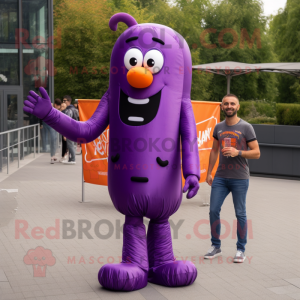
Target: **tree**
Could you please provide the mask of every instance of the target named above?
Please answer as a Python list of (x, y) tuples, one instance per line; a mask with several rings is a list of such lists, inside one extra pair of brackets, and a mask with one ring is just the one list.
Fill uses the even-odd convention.
[[(155, 7), (149, 7), (148, 12), (153, 15), (153, 22), (165, 25), (173, 29), (185, 38), (190, 49), (192, 58), (192, 64), (195, 65), (205, 63), (201, 56), (202, 52), (201, 51), (199, 37), (202, 29), (201, 22), (205, 14), (206, 9), (209, 4), (209, 0), (198, 0), (190, 1), (183, 0), (179, 1), (175, 1), (173, 6), (163, 1), (157, 1)], [(210, 100), (211, 94), (209, 87), (213, 76), (207, 76), (207, 74), (200, 74), (194, 71), (193, 72), (192, 77), (191, 100)]]
[[(162, 0), (154, 0), (151, 2), (137, 0), (132, 2), (128, 0), (114, 0), (110, 1), (84, 0), (57, 0), (56, 4), (54, 8), (55, 26), (55, 31), (57, 36), (61, 31), (61, 48), (55, 50), (55, 65), (56, 69), (55, 84), (55, 97), (61, 97), (65, 94), (69, 94), (74, 98), (86, 98), (99, 99), (108, 88), (109, 80), (109, 76), (110, 56), (115, 42), (119, 36), (127, 27), (125, 24), (119, 23), (117, 32), (112, 32), (108, 26), (109, 19), (114, 14), (121, 11), (131, 14), (136, 19), (138, 23), (156, 23), (163, 24), (172, 28), (183, 36), (187, 41), (190, 47), (192, 56), (193, 64), (201, 64), (201, 60), (200, 49), (193, 48), (193, 44), (200, 32), (202, 26), (192, 23), (196, 21), (191, 18), (191, 12), (198, 6), (197, 11), (193, 12), (193, 18), (199, 17), (202, 10), (201, 2), (207, 2), (207, 0), (196, 0), (194, 6), (181, 9), (180, 7), (175, 5), (171, 6)], [(191, 95), (192, 99), (207, 100), (210, 98), (209, 85), (212, 77), (201, 74), (194, 73), (192, 80), (192, 88)]]
[[(157, 23), (171, 27), (185, 38), (190, 48), (193, 64), (199, 64), (230, 60), (251, 63), (274, 62), (278, 59), (272, 48), (273, 43), (266, 29), (267, 18), (262, 15), (262, 4), (260, 0), (218, 0), (214, 2), (207, 0), (174, 0), (169, 3), (165, 0), (67, 0), (55, 0), (55, 28), (56, 36), (61, 31), (61, 47), (55, 50), (55, 64), (57, 71), (55, 78), (55, 96), (60, 97), (67, 93), (76, 98), (100, 98), (108, 88), (109, 78), (110, 55), (115, 42), (121, 33), (128, 27), (120, 22), (117, 32), (112, 32), (108, 26), (109, 19), (114, 14), (121, 11), (129, 13), (140, 23)], [(232, 81), (231, 91), (236, 94), (242, 99), (253, 99), (257, 98), (274, 100), (277, 94), (277, 83), (275, 74), (263, 73), (254, 73), (235, 77)], [(199, 74), (193, 71), (191, 99), (219, 101), (226, 92), (226, 78), (221, 76), (208, 74)], [(214, 28), (214, 33), (208, 33), (203, 37), (204, 30)], [(216, 48), (211, 48), (208, 44), (215, 44)]]
[(111, 52), (116, 41), (120, 34), (128, 27), (124, 24), (120, 23), (116, 32), (111, 31), (108, 25), (110, 17), (120, 10), (129, 13), (135, 17), (137, 21), (143, 23), (149, 20), (144, 9), (136, 10), (136, 7), (128, 0), (120, 0), (121, 9), (118, 11), (112, 1), (98, 0), (69, 0), (67, 1), (60, 1), (54, 8), (55, 30), (55, 36), (61, 32), (61, 47), (56, 49), (54, 53), (54, 64), (56, 68), (55, 83), (55, 97), (61, 98), (64, 94), (69, 94), (72, 98), (95, 99), (100, 99), (107, 89), (109, 84), (110, 60)]
[[(280, 10), (277, 15), (273, 17), (270, 23), (270, 31), (274, 44), (274, 48), (277, 55), (281, 62), (300, 62), (300, 24), (299, 20), (300, 12), (300, 2), (297, 0), (287, 0), (285, 8)], [(279, 82), (279, 91), (278, 102), (300, 102), (300, 88), (299, 79), (296, 78), (289, 75), (281, 74)]]
[[(267, 32), (267, 18), (263, 16), (262, 2), (259, 0), (219, 0), (209, 5), (203, 21), (204, 27), (207, 33), (202, 44), (203, 50), (200, 51), (201, 59), (206, 63), (210, 63), (224, 61), (234, 61), (248, 63), (259, 63), (276, 62), (277, 59), (272, 47), (272, 42)], [(257, 72), (234, 77), (231, 82), (231, 92), (235, 94), (241, 99), (265, 99), (274, 100), (277, 94), (276, 81), (276, 75), (268, 73), (255, 73)], [(214, 75), (210, 87), (212, 94), (211, 100), (220, 101), (226, 93), (226, 77), (218, 75)]]

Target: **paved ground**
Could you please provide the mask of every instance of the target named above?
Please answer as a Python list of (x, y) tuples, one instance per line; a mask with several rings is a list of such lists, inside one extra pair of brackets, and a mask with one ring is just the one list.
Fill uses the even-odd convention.
[[(77, 155), (77, 165), (49, 164), (49, 154), (44, 154), (0, 182), (0, 254), (0, 299), (46, 299), (50, 300), (77, 299), (159, 299), (287, 299), (300, 299), (300, 249), (299, 231), (300, 181), (251, 177), (247, 201), (247, 213), (249, 221), (249, 233), (246, 251), (247, 259), (243, 264), (232, 264), (232, 257), (235, 253), (236, 238), (232, 237), (235, 218), (231, 195), (229, 195), (222, 209), (221, 216), (227, 226), (227, 230), (222, 242), (223, 258), (203, 262), (202, 257), (210, 246), (210, 241), (205, 235), (209, 234), (209, 228), (207, 224), (209, 207), (201, 205), (209, 193), (208, 184), (202, 184), (200, 193), (192, 200), (184, 199), (179, 211), (169, 219), (180, 228), (173, 231), (173, 242), (175, 255), (180, 259), (193, 260), (198, 268), (198, 276), (193, 286), (178, 288), (168, 288), (151, 284), (142, 290), (126, 293), (107, 291), (100, 287), (97, 278), (98, 271), (103, 263), (119, 262), (122, 246), (122, 234), (119, 227), (124, 221), (124, 216), (115, 211), (108, 194), (107, 187), (86, 184), (86, 198), (92, 202), (83, 204), (79, 202), (81, 198), (81, 158)], [(50, 250), (42, 255), (46, 256), (48, 265), (45, 271), (29, 264), (28, 256), (40, 258), (39, 253), (27, 252), (39, 246)], [(78, 227), (82, 222), (86, 225), (91, 225), (90, 238), (79, 236)], [(100, 220), (105, 220), (100, 229), (100, 234), (95, 232), (95, 224)], [(74, 224), (73, 237), (63, 236), (73, 234), (62, 229)], [(9, 193), (2, 189), (19, 189)], [(204, 223), (198, 227), (200, 219)], [(205, 236), (199, 239), (199, 233)], [(221, 233), (225, 233), (223, 225)]]

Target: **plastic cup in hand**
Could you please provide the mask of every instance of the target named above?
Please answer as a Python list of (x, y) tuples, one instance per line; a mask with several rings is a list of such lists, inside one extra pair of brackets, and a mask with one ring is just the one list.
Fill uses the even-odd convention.
[[(224, 138), (224, 147), (231, 147), (231, 138)], [(230, 156), (226, 156), (227, 158)]]

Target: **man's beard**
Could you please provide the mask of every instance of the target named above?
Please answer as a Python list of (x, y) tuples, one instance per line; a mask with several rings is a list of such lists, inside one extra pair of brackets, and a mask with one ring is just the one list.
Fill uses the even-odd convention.
[(227, 114), (226, 110), (223, 110), (224, 113), (226, 117), (230, 118), (236, 115), (237, 113), (237, 109), (235, 110), (233, 110), (233, 112), (229, 114)]

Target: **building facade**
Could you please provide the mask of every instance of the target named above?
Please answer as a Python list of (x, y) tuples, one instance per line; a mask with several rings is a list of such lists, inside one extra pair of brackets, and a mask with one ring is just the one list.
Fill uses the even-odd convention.
[(38, 91), (38, 87), (43, 86), (47, 91), (52, 101), (54, 96), (54, 68), (53, 63), (54, 59), (53, 23), (53, 0), (0, 0), (0, 132), (9, 130), (37, 123), (39, 120), (34, 116), (23, 113), (23, 104), (30, 90)]

